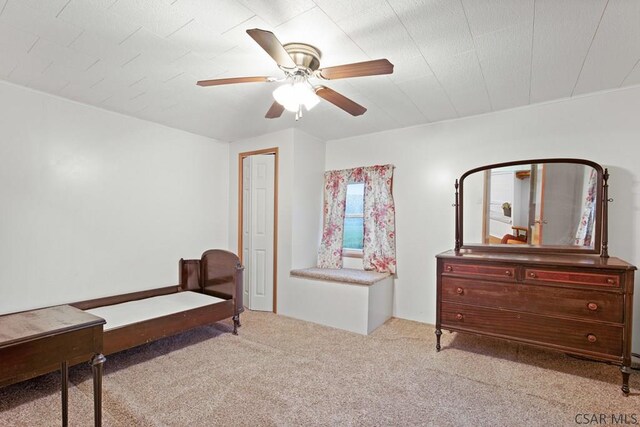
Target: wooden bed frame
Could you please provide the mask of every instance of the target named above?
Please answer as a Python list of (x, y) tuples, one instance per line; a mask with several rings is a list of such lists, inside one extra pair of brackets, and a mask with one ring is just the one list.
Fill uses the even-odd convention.
[(187, 260), (181, 259), (179, 264), (180, 276), (179, 285), (78, 302), (71, 305), (82, 310), (86, 310), (186, 291), (193, 291), (223, 299), (224, 301), (196, 308), (130, 324), (104, 331), (104, 345), (103, 354), (110, 354), (183, 332), (195, 327), (214, 323), (232, 317), (234, 326), (233, 333), (237, 335), (237, 329), (240, 325), (240, 313), (244, 311), (242, 298), (243, 294), (243, 267), (238, 257), (230, 252), (218, 249), (205, 251), (199, 260)]

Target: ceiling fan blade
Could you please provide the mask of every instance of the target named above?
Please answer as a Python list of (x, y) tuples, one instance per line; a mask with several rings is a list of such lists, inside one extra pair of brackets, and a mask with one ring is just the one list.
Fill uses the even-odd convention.
[(319, 86), (316, 90), (316, 94), (320, 97), (342, 109), (350, 114), (354, 116), (359, 116), (365, 113), (367, 109), (341, 94), (331, 89), (324, 86)]
[(231, 84), (241, 83), (260, 82), (268, 82), (273, 80), (273, 78), (269, 77), (255, 76), (257, 77), (246, 77), (228, 78), (208, 80), (202, 80), (197, 82), (197, 85), (202, 87), (222, 85)]
[(274, 101), (274, 102), (269, 109), (265, 116), (265, 118), (271, 119), (275, 118), (279, 118), (282, 114), (285, 108), (280, 104), (278, 102)]
[(250, 29), (245, 31), (275, 60), (277, 64), (285, 68), (295, 68), (296, 64), (275, 35), (269, 31), (258, 29)]
[(386, 59), (379, 59), (370, 61), (342, 65), (320, 69), (316, 73), (320, 77), (328, 80), (375, 75), (392, 74), (393, 72), (394, 65)]

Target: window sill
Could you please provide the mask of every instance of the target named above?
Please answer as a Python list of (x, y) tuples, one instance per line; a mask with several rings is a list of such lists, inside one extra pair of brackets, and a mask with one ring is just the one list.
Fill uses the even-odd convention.
[(343, 254), (342, 252), (343, 257), (358, 258), (363, 258), (363, 252), (362, 250), (352, 249), (343, 249)]

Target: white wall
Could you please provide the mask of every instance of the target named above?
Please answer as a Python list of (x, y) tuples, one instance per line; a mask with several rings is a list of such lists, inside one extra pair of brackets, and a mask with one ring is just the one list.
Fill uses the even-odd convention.
[[(610, 194), (615, 200), (610, 206), (610, 253), (640, 266), (640, 188), (640, 143), (640, 86), (621, 90), (450, 121), (327, 142), (326, 170), (387, 163), (395, 163), (394, 196), (396, 202), (398, 277), (395, 283), (395, 316), (430, 323), (435, 322), (435, 254), (453, 248), (454, 240), (454, 180), (467, 170), (481, 165), (519, 159), (553, 157), (573, 157), (589, 159), (608, 167), (611, 175)], [(640, 296), (635, 295), (634, 350), (640, 350)]]
[(178, 280), (178, 261), (180, 257), (198, 257), (207, 248), (227, 248), (228, 210), (228, 144), (66, 100), (0, 81), (0, 313), (9, 312), (176, 284)]
[(300, 289), (291, 285), (289, 275), (290, 269), (315, 266), (317, 250), (320, 238), (322, 207), (322, 189), (324, 169), (324, 142), (296, 129), (289, 129), (248, 139), (233, 142), (230, 146), (229, 159), (229, 225), (228, 236), (230, 249), (236, 253), (238, 245), (237, 237), (238, 229), (238, 154), (267, 148), (278, 147), (279, 151), (278, 220), (277, 307), (278, 314), (290, 315), (293, 308), (306, 303), (305, 293), (299, 294)]
[[(301, 131), (294, 130), (294, 172), (293, 201), (291, 215), (291, 239), (292, 257), (290, 267), (283, 273), (284, 279), (280, 282), (278, 296), (278, 313), (293, 317), (308, 320), (310, 312), (317, 311), (317, 300), (318, 292), (305, 280), (290, 280), (289, 273), (290, 269), (314, 267), (317, 265), (317, 252), (321, 238), (322, 218), (322, 207), (324, 176), (325, 148), (324, 142)], [(327, 311), (325, 318), (333, 314)], [(323, 324), (332, 324), (325, 321), (319, 322)], [(318, 321), (317, 317), (313, 320)]]
[(294, 185), (292, 225), (292, 269), (299, 268), (307, 268), (317, 265), (317, 252), (322, 232), (322, 211), (323, 197), (325, 144), (321, 140), (295, 129), (294, 134)]

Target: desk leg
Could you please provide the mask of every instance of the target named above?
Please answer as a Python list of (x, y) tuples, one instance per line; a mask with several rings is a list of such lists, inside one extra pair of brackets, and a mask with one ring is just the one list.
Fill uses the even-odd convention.
[(103, 364), (106, 360), (105, 356), (101, 354), (95, 354), (92, 358), (90, 363), (92, 367), (93, 375), (94, 409), (94, 423), (96, 427), (101, 427), (102, 423), (102, 384)]
[(62, 423), (63, 427), (68, 427), (68, 361), (63, 361), (61, 364), (61, 382), (62, 412)]

